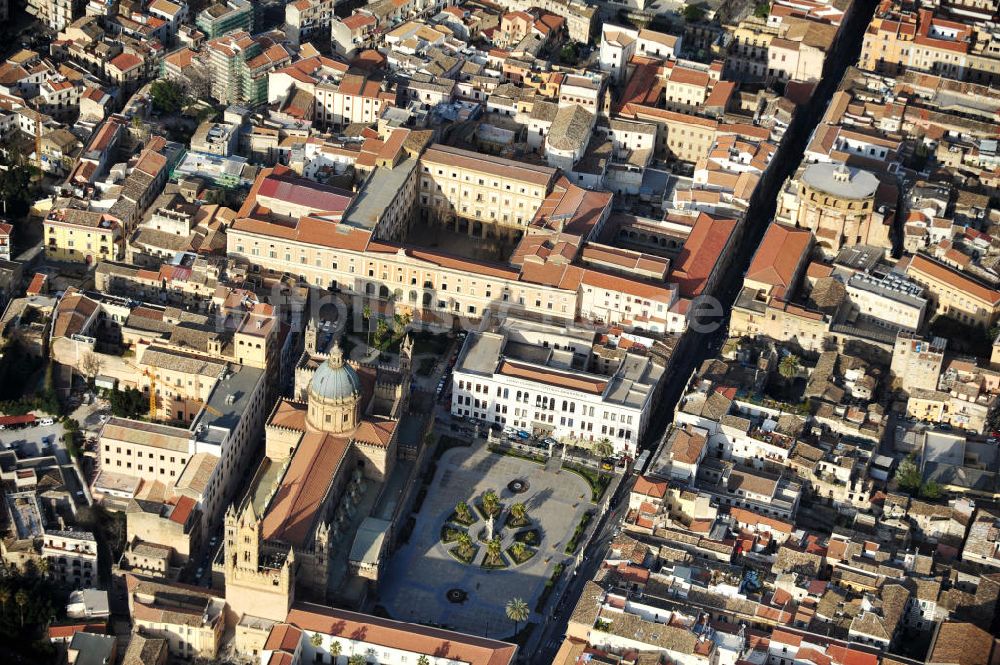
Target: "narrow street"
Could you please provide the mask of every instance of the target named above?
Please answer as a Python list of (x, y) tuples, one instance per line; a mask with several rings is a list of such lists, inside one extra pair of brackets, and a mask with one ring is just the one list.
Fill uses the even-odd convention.
[[(797, 110), (771, 162), (770, 168), (753, 195), (746, 214), (742, 238), (715, 292), (727, 317), (742, 286), (742, 279), (765, 232), (775, 214), (778, 194), (786, 179), (796, 172), (807, 144), (824, 113), (848, 66), (857, 62), (865, 29), (872, 17), (876, 5), (875, 0), (858, 0), (826, 64), (825, 74), (807, 105)], [(654, 412), (642, 448), (654, 448), (673, 417), (675, 408), (693, 371), (706, 359), (714, 356), (725, 340), (726, 328), (721, 325), (716, 331), (689, 337), (673, 356), (674, 367)]]
[[(771, 170), (754, 193), (746, 215), (743, 237), (715, 294), (728, 314), (740, 290), (743, 276), (763, 235), (775, 215), (778, 191), (800, 164), (804, 150), (849, 65), (855, 63), (860, 53), (862, 38), (875, 9), (875, 0), (858, 0), (827, 62), (825, 74), (809, 103), (797, 111), (771, 163)], [(619, 509), (611, 515), (604, 514), (595, 531), (595, 536), (585, 551), (580, 566), (571, 574), (553, 615), (540, 627), (541, 632), (532, 642), (536, 646), (523, 656), (525, 662), (540, 665), (551, 663), (566, 632), (569, 617), (586, 581), (592, 578), (603, 559), (614, 530), (621, 522), (632, 480), (624, 479), (612, 503)], [(727, 329), (721, 325), (716, 331), (689, 338), (674, 356), (675, 366), (654, 413), (644, 446), (653, 449), (673, 417), (675, 408), (695, 368), (719, 351)]]

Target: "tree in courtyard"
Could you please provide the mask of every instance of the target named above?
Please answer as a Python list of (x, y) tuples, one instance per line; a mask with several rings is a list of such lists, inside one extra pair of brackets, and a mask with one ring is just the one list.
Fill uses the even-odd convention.
[(336, 664), (341, 654), (342, 648), (340, 642), (336, 640), (331, 642), (329, 649), (331, 656), (332, 656), (334, 665)]
[(457, 504), (456, 507), (455, 512), (459, 520), (466, 523), (471, 523), (473, 519), (471, 511), (467, 503), (463, 501)]
[(426, 655), (422, 654), (421, 654), (418, 659), (417, 661), (417, 665), (430, 665), (430, 660)]
[(312, 646), (317, 648), (321, 646), (323, 639), (321, 634), (317, 632), (312, 634), (310, 638), (310, 643)]
[(186, 96), (183, 87), (178, 83), (169, 79), (158, 79), (152, 83), (150, 90), (151, 97), (154, 109), (160, 113), (167, 114), (175, 114), (181, 110), (186, 101)]
[(900, 463), (895, 474), (894, 478), (899, 489), (908, 493), (917, 493), (920, 489), (922, 482), (920, 471), (915, 458), (912, 454), (903, 459)]
[(526, 547), (523, 543), (519, 541), (515, 541), (512, 545), (510, 550), (512, 555), (516, 561), (521, 561), (524, 557), (526, 553)]
[(941, 498), (942, 494), (941, 486), (935, 481), (931, 480), (923, 484), (920, 489), (920, 496), (925, 499), (934, 500)]
[(97, 354), (92, 352), (87, 352), (82, 359), (81, 363), (81, 367), (85, 375), (90, 379), (92, 379), (99, 375), (103, 367), (103, 362)]
[(510, 511), (511, 515), (517, 523), (524, 523), (527, 519), (527, 509), (524, 503), (519, 502), (512, 505)]
[(518, 624), (527, 620), (530, 614), (530, 610), (526, 602), (522, 598), (514, 597), (506, 603), (505, 608), (506, 616), (514, 622), (515, 636), (518, 631)]
[(355, 654), (350, 656), (348, 660), (348, 665), (366, 665), (368, 661), (367, 662), (367, 657), (363, 654)]
[(569, 42), (563, 46), (560, 52), (560, 60), (564, 63), (572, 63), (576, 61), (579, 53), (579, 46), (574, 42)]
[(778, 369), (780, 375), (787, 380), (790, 380), (796, 376), (799, 371), (800, 361), (799, 357), (793, 354), (788, 354), (780, 361)]
[(683, 16), (686, 22), (695, 23), (702, 21), (705, 16), (705, 11), (701, 6), (693, 4), (687, 4), (683, 11)]
[(770, 7), (769, 3), (765, 1), (766, 2), (761, 2), (756, 5), (754, 11), (754, 15), (758, 18), (767, 19), (770, 14)]

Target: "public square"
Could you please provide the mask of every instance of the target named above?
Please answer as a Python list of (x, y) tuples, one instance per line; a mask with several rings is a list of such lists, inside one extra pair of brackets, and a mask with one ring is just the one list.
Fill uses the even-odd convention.
[[(514, 627), (505, 614), (505, 604), (513, 597), (524, 599), (532, 610), (532, 620), (536, 619), (535, 606), (557, 564), (572, 559), (564, 550), (584, 512), (592, 508), (589, 485), (583, 478), (569, 471), (558, 471), (555, 463), (546, 466), (519, 458), (489, 452), (483, 444), (470, 448), (452, 448), (442, 455), (428, 494), (422, 506), (409, 542), (398, 551), (390, 561), (380, 587), (380, 603), (394, 619), (436, 624), (460, 631), (497, 638), (511, 637)], [(506, 509), (516, 502), (525, 502), (534, 527), (540, 531), (541, 541), (538, 553), (526, 563), (499, 570), (492, 570), (459, 562), (447, 550), (453, 546), (441, 543), (441, 529), (460, 502), (465, 501), (471, 506), (489, 489), (496, 491)], [(514, 495), (506, 486), (514, 479), (527, 480), (529, 487), (526, 492)], [(463, 603), (451, 603), (446, 596), (448, 589), (461, 589), (468, 594)], [(469, 531), (474, 534), (484, 524), (481, 520)]]

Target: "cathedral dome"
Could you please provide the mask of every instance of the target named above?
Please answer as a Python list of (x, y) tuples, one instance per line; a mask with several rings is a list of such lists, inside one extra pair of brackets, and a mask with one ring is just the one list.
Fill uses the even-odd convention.
[(316, 371), (310, 384), (310, 394), (327, 401), (342, 401), (356, 398), (361, 392), (361, 382), (355, 370), (345, 363), (339, 343), (335, 343), (328, 359)]

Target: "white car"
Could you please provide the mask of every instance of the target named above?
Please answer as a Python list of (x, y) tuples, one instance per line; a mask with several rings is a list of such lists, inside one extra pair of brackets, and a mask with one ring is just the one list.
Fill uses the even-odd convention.
[(43, 418), (38, 421), (40, 425), (45, 426), (50, 426), (54, 424), (54, 419), (50, 418)]

